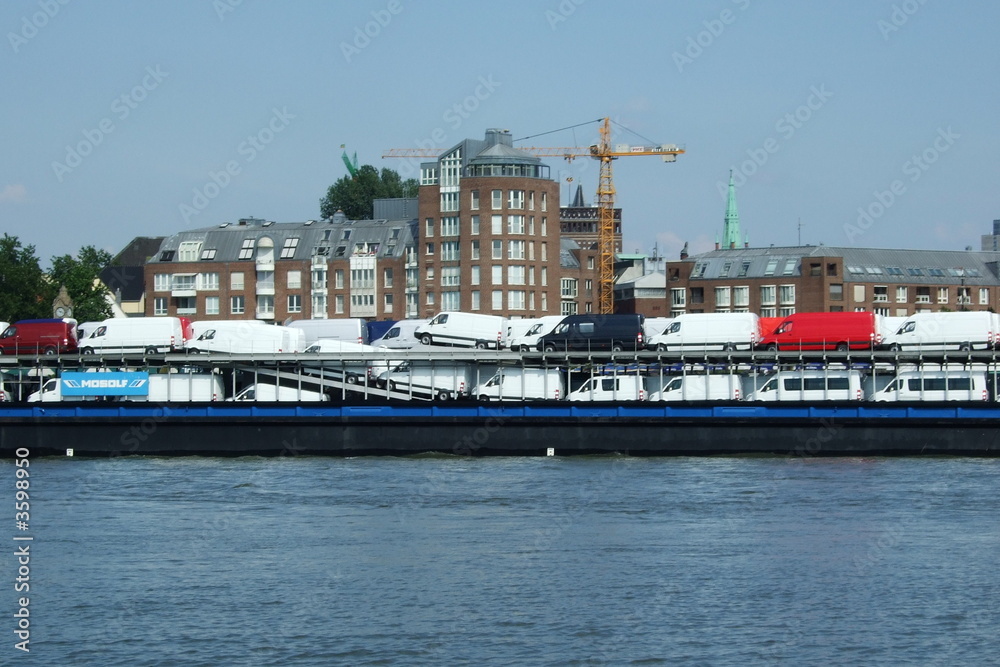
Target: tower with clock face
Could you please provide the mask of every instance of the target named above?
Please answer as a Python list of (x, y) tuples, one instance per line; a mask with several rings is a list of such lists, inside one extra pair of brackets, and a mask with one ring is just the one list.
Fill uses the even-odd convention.
[(73, 301), (68, 295), (65, 285), (61, 286), (58, 294), (53, 303), (53, 316), (56, 318), (73, 318)]

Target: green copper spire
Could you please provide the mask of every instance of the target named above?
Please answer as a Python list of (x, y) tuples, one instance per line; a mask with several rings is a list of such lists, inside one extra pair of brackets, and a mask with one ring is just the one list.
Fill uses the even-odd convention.
[(735, 188), (732, 171), (730, 171), (730, 178), (728, 190), (727, 203), (722, 241), (722, 249), (738, 248), (743, 247), (743, 242), (741, 239), (740, 222), (736, 204), (735, 193)]

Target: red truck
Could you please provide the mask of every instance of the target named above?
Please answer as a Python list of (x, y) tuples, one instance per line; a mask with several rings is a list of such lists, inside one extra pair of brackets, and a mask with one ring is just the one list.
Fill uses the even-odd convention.
[(819, 312), (817, 313), (798, 313), (784, 318), (772, 333), (763, 335), (758, 347), (763, 349), (775, 351), (811, 351), (834, 350), (840, 351), (870, 349), (882, 342), (877, 325), (876, 314), (869, 312)]

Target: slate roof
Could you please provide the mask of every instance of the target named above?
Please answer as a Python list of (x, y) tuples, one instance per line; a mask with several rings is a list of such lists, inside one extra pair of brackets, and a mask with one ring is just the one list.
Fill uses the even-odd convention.
[(1000, 252), (860, 248), (825, 246), (742, 248), (716, 250), (690, 257), (687, 261), (695, 262), (691, 279), (750, 278), (772, 277), (776, 279), (802, 276), (802, 263), (812, 257), (842, 257), (844, 266), (844, 281), (851, 282), (950, 285), (964, 279), (966, 285), (996, 285), (1000, 279)]
[(201, 242), (199, 261), (230, 262), (240, 261), (240, 254), (246, 240), (254, 240), (254, 258), (260, 238), (268, 237), (273, 243), (275, 260), (309, 260), (316, 252), (325, 253), (330, 259), (345, 259), (356, 253), (369, 254), (374, 251), (378, 257), (404, 257), (406, 245), (415, 245), (417, 220), (315, 221), (288, 223), (277, 223), (254, 219), (244, 219), (237, 223), (226, 223), (211, 227), (183, 231), (166, 238), (150, 262), (154, 263), (179, 261), (177, 252), (183, 242)]

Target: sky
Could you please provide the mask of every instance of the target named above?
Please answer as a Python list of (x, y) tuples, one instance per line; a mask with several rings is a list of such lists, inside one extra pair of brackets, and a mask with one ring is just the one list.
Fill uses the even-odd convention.
[[(652, 157), (626, 157), (614, 162), (616, 205), (623, 209), (624, 251), (675, 257), (685, 241), (693, 254), (711, 249), (722, 230), (726, 187), (732, 169), (743, 230), (751, 246), (812, 244), (884, 248), (975, 249), (1000, 214), (1000, 127), (1000, 51), (995, 47), (1000, 3), (984, 0), (856, 0), (838, 3), (783, 0), (604, 2), (596, 0), (510, 0), (503, 2), (364, 0), (355, 2), (238, 0), (152, 0), (145, 2), (61, 0), (6, 0), (0, 4), (0, 230), (34, 246), (42, 262), (91, 244), (115, 253), (136, 236), (161, 236), (253, 216), (284, 223), (319, 218), (319, 199), (345, 173), (341, 144), (361, 162), (415, 176), (414, 162), (381, 157), (390, 148), (446, 149), (466, 138), (482, 139), (486, 128), (508, 128), (521, 146), (588, 146), (598, 140), (598, 118), (614, 119), (614, 144), (676, 144), (686, 151), (671, 165)], [(597, 162), (547, 160), (563, 194), (581, 184), (589, 202), (597, 189)]]

